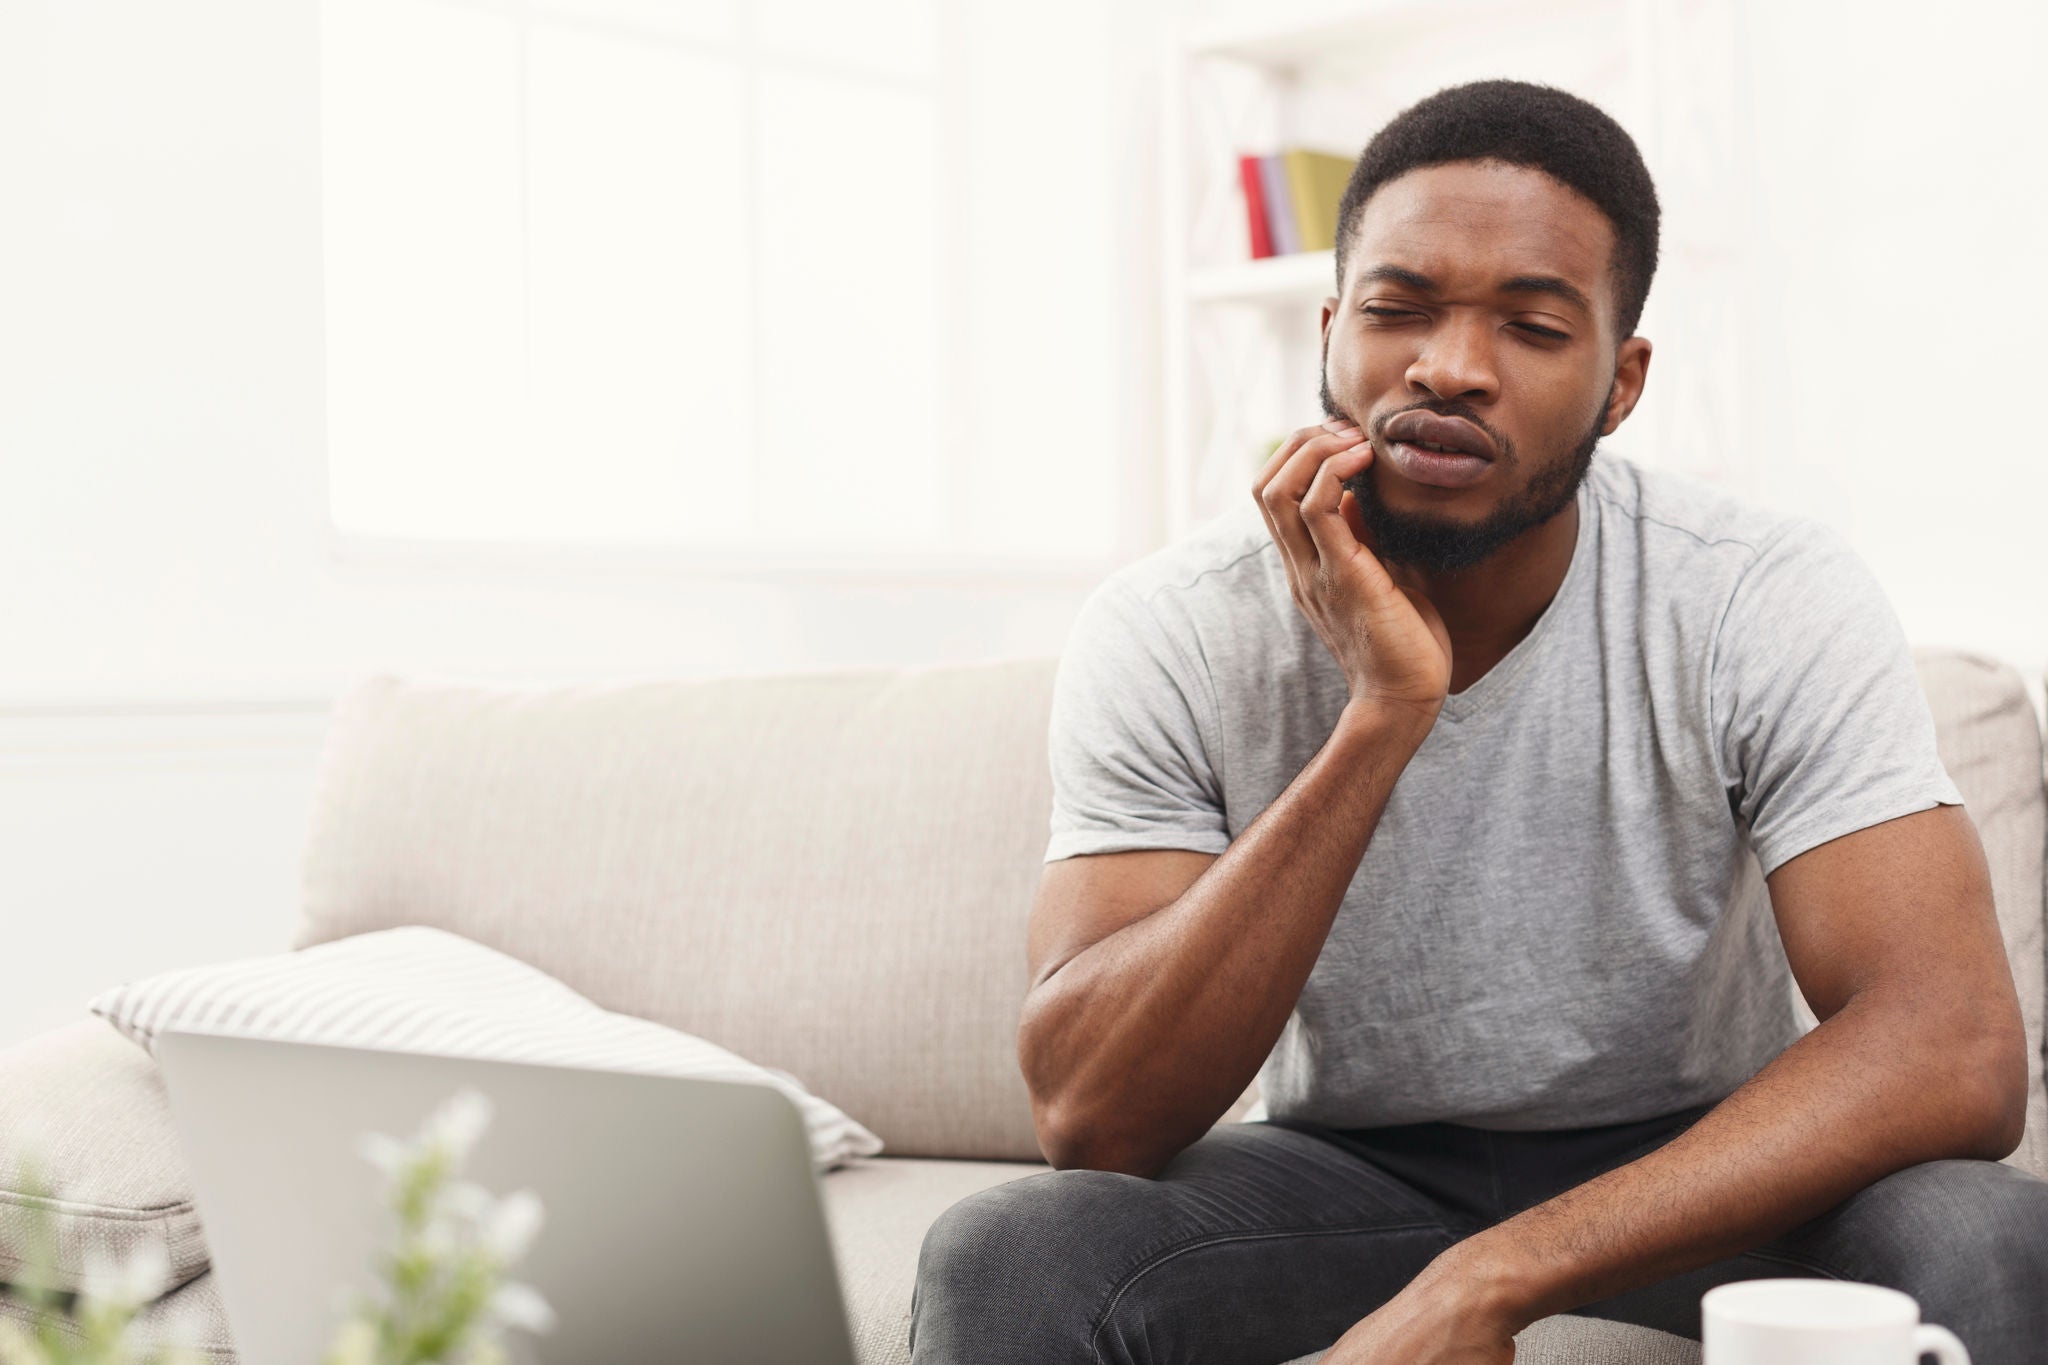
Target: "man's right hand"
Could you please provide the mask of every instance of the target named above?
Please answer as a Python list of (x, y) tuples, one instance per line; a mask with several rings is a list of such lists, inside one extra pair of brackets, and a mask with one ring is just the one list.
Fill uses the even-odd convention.
[(1419, 715), (1426, 727), (1432, 724), (1449, 690), (1452, 655), (1450, 637), (1439, 613), (1408, 572), (1400, 571), (1401, 583), (1373, 551), (1360, 508), (1343, 482), (1369, 467), (1375, 451), (1361, 430), (1349, 421), (1335, 420), (1293, 432), (1259, 472), (1252, 491), (1286, 564), (1294, 600), (1345, 672), (1353, 703)]

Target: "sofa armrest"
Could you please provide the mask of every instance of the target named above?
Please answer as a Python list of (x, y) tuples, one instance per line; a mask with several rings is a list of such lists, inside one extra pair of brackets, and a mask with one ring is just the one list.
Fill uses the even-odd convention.
[[(146, 1247), (160, 1250), (170, 1270), (159, 1292), (167, 1292), (201, 1274), (209, 1264), (183, 1155), (176, 1138), (163, 1081), (154, 1060), (103, 1020), (92, 1016), (0, 1051), (0, 1280), (11, 1280), (24, 1268), (29, 1229), (38, 1208), (50, 1215), (57, 1288), (79, 1289), (90, 1258), (122, 1263)], [(31, 1162), (46, 1197), (32, 1196), (23, 1186)]]

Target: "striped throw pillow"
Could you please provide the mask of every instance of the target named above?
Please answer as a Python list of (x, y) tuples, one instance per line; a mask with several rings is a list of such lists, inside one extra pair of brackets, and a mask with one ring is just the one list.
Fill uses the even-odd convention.
[(793, 1100), (804, 1119), (815, 1165), (821, 1171), (882, 1150), (875, 1134), (782, 1071), (757, 1065), (707, 1040), (649, 1021), (604, 1010), (566, 985), (522, 961), (436, 927), (408, 926), (358, 935), (286, 953), (168, 972), (110, 989), (92, 1000), (90, 1008), (152, 1053), (159, 1030), (180, 1028), (313, 1042), (772, 1085)]

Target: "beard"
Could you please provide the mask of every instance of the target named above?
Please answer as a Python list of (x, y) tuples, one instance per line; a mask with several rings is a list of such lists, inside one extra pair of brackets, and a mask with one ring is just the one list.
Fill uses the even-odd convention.
[[(1379, 495), (1370, 466), (1342, 483), (1353, 492), (1379, 557), (1432, 573), (1452, 573), (1481, 563), (1506, 544), (1557, 515), (1572, 502), (1591, 465), (1607, 409), (1605, 399), (1596, 411), (1592, 428), (1561, 458), (1544, 459), (1539, 473), (1526, 488), (1506, 499), (1481, 521), (1469, 524), (1442, 517), (1398, 511), (1387, 506)], [(1485, 425), (1465, 403), (1411, 404), (1443, 415), (1464, 417), (1485, 429), (1496, 440), (1501, 461), (1513, 464), (1517, 458), (1512, 442)], [(1325, 373), (1319, 394), (1326, 414), (1334, 419), (1348, 417), (1334, 406)]]

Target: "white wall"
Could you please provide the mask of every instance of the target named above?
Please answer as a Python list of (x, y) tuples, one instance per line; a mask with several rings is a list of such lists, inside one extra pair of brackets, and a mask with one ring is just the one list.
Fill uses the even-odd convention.
[[(660, 568), (575, 570), (334, 561), (325, 544), (316, 0), (204, 0), (168, 7), (145, 0), (8, 0), (0, 6), (0, 153), (7, 168), (0, 226), (0, 436), (11, 489), (0, 505), (0, 573), (49, 588), (6, 601), (7, 667), (0, 698), (201, 692), (323, 694), (353, 669), (387, 663), (494, 674), (591, 674), (639, 668), (693, 672), (958, 658), (1055, 649), (1085, 574), (1062, 579), (736, 582)], [(1106, 164), (1068, 167), (1101, 260), (1077, 264), (1107, 277)], [(1118, 445), (1093, 406), (1072, 427), (1075, 444), (1096, 443), (1106, 470)], [(1109, 299), (1075, 321), (1099, 337), (1112, 320)], [(1072, 108), (1107, 103), (1100, 89), (1069, 92)], [(998, 155), (1020, 136), (1011, 124), (995, 131)]]
[(111, 984), (167, 968), (286, 948), (297, 898), (298, 856), (310, 802), (314, 757), (325, 723), (320, 711), (234, 707), (176, 711), (162, 704), (139, 713), (97, 712), (71, 705), (44, 713), (0, 715), (0, 909), (6, 933), (0, 964), (0, 1045), (83, 1016), (84, 1001)]
[[(0, 0), (0, 582), (0, 904), (8, 956), (0, 977), (0, 1045), (77, 1014), (84, 993), (137, 972), (284, 945), (323, 705), (350, 672), (379, 665), (514, 678), (747, 671), (1055, 653), (1087, 581), (726, 582), (648, 571), (334, 563), (323, 536), (316, 0)], [(2025, 401), (2048, 356), (2033, 245), (2048, 239), (2043, 115), (2030, 83), (2048, 64), (2048, 17), (2021, 0), (1906, 7), (1740, 0), (1752, 105), (1757, 241), (1775, 305), (1754, 323), (1747, 409), (1761, 444), (1752, 494), (1841, 526), (1878, 571), (1916, 640), (1981, 646), (2038, 673), (2048, 662), (2048, 541), (2035, 524), (2048, 499), (2048, 456)], [(1059, 93), (1104, 109), (1101, 159), (1074, 172), (1098, 210), (1112, 295), (1075, 325), (1108, 330), (1117, 401), (1099, 448), (1125, 500), (1128, 554), (1143, 546), (1146, 492), (1157, 487), (1153, 164), (1148, 150), (1164, 0), (1123, 0), (1108, 11), (1103, 90)], [(1271, 14), (1271, 0), (1183, 1), (1181, 11)]]
[(2048, 437), (2034, 418), (2034, 395), (2048, 366), (2048, 276), (2038, 266), (2048, 234), (2048, 114), (2040, 80), (2048, 65), (2048, 7), (2022, 0), (1844, 6), (1814, 0), (1747, 0), (1744, 6), (1757, 138), (1756, 229), (1779, 307), (1756, 328), (1752, 387), (1761, 441), (1757, 494), (1765, 501), (1823, 518), (1845, 531), (1882, 578), (1913, 639), (1989, 649), (2038, 676), (2048, 664)]
[[(7, 932), (0, 978), (0, 1045), (78, 1014), (84, 995), (127, 974), (283, 947), (291, 931), (297, 860), (325, 704), (351, 674), (380, 666), (519, 681), (650, 673), (694, 675), (1054, 654), (1094, 571), (1047, 577), (935, 573), (836, 579), (799, 574), (739, 580), (655, 565), (347, 559), (330, 553), (324, 515), (317, 0), (0, 0), (0, 583), (0, 864), (0, 910)], [(1070, 442), (1104, 480), (1086, 496), (1118, 496), (1128, 544), (1147, 538), (1151, 421), (1142, 408), (1149, 334), (1119, 316), (1110, 293), (1112, 158), (1130, 151), (1107, 138), (1057, 167), (1077, 216), (1068, 269), (1040, 260), (1001, 284), (1035, 292), (1012, 316), (1030, 317), (1075, 280), (1097, 282), (1072, 321), (1095, 339), (1103, 381), (1072, 398)], [(1057, 406), (1060, 387), (1034, 384), (1014, 350), (1033, 335), (1017, 328), (989, 343), (1012, 387), (990, 398)], [(1096, 82), (1059, 91), (1061, 120), (1104, 123), (1119, 56), (1105, 44)], [(990, 178), (1032, 140), (1032, 110), (1013, 80), (1010, 121), (982, 128)], [(1045, 35), (1006, 34), (997, 6), (977, 43), (1027, 45)], [(982, 182), (967, 211), (997, 210)], [(247, 759), (249, 728), (263, 735), (261, 761)]]

